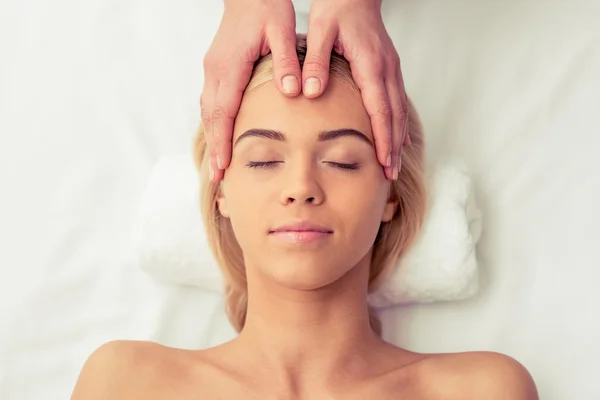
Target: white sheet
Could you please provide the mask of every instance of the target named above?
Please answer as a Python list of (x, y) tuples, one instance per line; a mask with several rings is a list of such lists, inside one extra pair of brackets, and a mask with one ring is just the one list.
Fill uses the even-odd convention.
[[(202, 85), (202, 58), (220, 21), (221, 1), (108, 0), (92, 2), (57, 0), (52, 2), (7, 0), (0, 4), (0, 399), (67, 399), (88, 353), (105, 341), (122, 338), (155, 340), (173, 346), (200, 348), (231, 338), (218, 296), (185, 288), (156, 285), (130, 262), (129, 229), (147, 176), (160, 155), (187, 152), (199, 114), (198, 100)], [(418, 351), (494, 350), (507, 353), (525, 364), (535, 377), (543, 399), (600, 399), (600, 357), (598, 307), (600, 197), (600, 135), (597, 118), (600, 107), (600, 10), (596, 2), (486, 1), (384, 1), (386, 22), (401, 55), (406, 87), (421, 112), (428, 136), (429, 159), (462, 156), (473, 170), (486, 227), (479, 250), (483, 271), (481, 295), (469, 301), (392, 309), (382, 313), (388, 340)]]

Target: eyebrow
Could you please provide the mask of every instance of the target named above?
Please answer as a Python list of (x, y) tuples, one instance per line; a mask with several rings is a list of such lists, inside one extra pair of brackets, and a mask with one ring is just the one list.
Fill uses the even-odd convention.
[[(323, 131), (319, 133), (318, 140), (319, 142), (328, 141), (344, 137), (355, 137), (365, 142), (373, 147), (372, 141), (363, 133), (354, 129), (344, 128), (342, 129)], [(259, 137), (283, 142), (287, 141), (286, 135), (279, 131), (263, 129), (250, 129), (239, 136), (236, 140), (234, 146), (238, 144), (243, 139), (249, 137)]]

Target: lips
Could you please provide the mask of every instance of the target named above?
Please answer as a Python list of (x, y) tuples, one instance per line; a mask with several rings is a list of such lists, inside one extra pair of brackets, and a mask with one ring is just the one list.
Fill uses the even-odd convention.
[(274, 238), (288, 243), (302, 244), (313, 243), (330, 237), (333, 233), (332, 229), (326, 226), (310, 222), (311, 221), (300, 221), (283, 225), (269, 232), (269, 235)]
[(271, 231), (271, 233), (280, 232), (310, 232), (310, 231), (326, 233), (333, 233), (333, 230), (325, 226), (307, 221), (300, 221), (281, 226)]

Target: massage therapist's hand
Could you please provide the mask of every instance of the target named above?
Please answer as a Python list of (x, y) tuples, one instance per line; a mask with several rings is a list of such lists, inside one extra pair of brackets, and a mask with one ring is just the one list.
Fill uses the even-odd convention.
[(223, 17), (218, 30), (204, 61), (204, 88), (200, 100), (202, 118), (210, 154), (210, 167), (211, 181), (217, 182), (222, 179), (225, 170), (229, 165), (231, 156), (233, 125), (240, 106), (243, 92), (249, 81), (254, 63), (262, 56), (272, 52), (276, 85), (287, 96), (297, 96), (301, 89), (301, 73), (296, 48), (295, 16), (293, 4), (290, 0), (225, 0)]
[(303, 92), (306, 97), (316, 97), (323, 93), (328, 83), (330, 56), (332, 48), (343, 55), (350, 63), (354, 80), (360, 89), (365, 107), (370, 116), (378, 159), (385, 168), (387, 179), (396, 179), (401, 163), (400, 157), (403, 145), (409, 145), (407, 109), (408, 105), (400, 65), (400, 60), (393, 43), (386, 30), (381, 15), (381, 0), (313, 0), (309, 14), (307, 38), (307, 55), (302, 71)]

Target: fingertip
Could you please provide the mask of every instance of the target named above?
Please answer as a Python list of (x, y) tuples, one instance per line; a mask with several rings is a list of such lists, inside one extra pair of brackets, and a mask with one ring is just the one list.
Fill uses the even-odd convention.
[(228, 139), (221, 141), (216, 149), (217, 159), (216, 157), (217, 165), (218, 169), (224, 170), (224, 169), (228, 168), (231, 162), (232, 154), (232, 143), (233, 133), (227, 137)]
[(400, 157), (398, 156), (393, 156), (392, 166), (390, 167), (391, 173), (391, 180), (395, 180), (394, 181), (398, 179), (400, 163)]
[(217, 183), (221, 181), (224, 177), (224, 169), (217, 169), (215, 172), (214, 176), (213, 183)]
[(221, 163), (219, 169), (220, 169), (224, 170), (228, 168), (231, 162), (231, 158), (225, 157), (224, 156), (221, 160)]
[(397, 167), (396, 169), (398, 174), (400, 173), (402, 165), (402, 148), (400, 148), (397, 159)]
[(322, 94), (324, 89), (324, 85), (323, 79), (315, 76), (312, 76), (305, 79), (303, 85), (303, 94), (309, 98), (313, 98), (317, 97)]
[(220, 118), (215, 122), (214, 127), (212, 145), (213, 153), (212, 158), (212, 165), (216, 173), (218, 169), (224, 169), (228, 167), (231, 157), (231, 144), (233, 133), (233, 128), (232, 119), (228, 118)]
[(213, 183), (215, 176), (215, 169), (213, 168), (212, 161), (208, 163), (208, 169), (209, 177), (208, 175), (209, 181), (209, 182)]
[(281, 85), (282, 93), (287, 96), (293, 97), (298, 95), (300, 91), (300, 86), (298, 77), (292, 74), (286, 74), (281, 80)]
[(377, 158), (379, 162), (382, 166), (387, 168), (392, 166), (392, 155), (391, 151), (390, 151), (385, 148), (380, 148), (377, 146), (381, 146), (382, 145), (376, 143), (376, 152)]
[(394, 180), (394, 176), (393, 167), (386, 167), (384, 168), (385, 172), (386, 179), (390, 180), (390, 181)]

